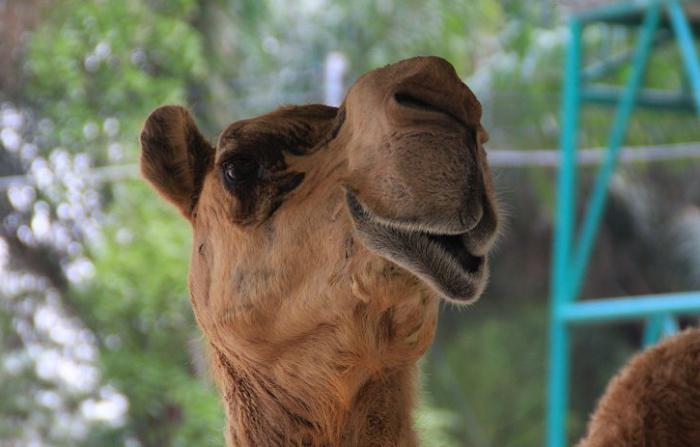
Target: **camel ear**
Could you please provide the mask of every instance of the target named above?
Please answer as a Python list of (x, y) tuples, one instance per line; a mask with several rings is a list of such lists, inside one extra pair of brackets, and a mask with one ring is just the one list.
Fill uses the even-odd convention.
[(189, 112), (184, 107), (169, 105), (158, 107), (147, 119), (141, 134), (141, 173), (165, 198), (171, 202), (189, 219), (196, 204), (205, 175), (213, 166), (215, 150), (201, 134)]

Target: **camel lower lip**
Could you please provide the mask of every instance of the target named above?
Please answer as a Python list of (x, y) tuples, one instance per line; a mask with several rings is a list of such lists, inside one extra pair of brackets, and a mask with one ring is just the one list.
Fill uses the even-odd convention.
[(348, 192), (346, 198), (356, 228), (364, 243), (371, 249), (406, 269), (420, 278), (445, 298), (463, 303), (475, 300), (481, 293), (485, 280), (487, 268), (485, 256), (475, 256), (467, 250), (465, 242), (470, 234), (452, 235), (436, 234), (418, 230), (412, 231), (389, 224), (376, 218), (370, 210), (363, 206), (353, 193)]
[(484, 259), (482, 256), (476, 256), (470, 253), (466, 248), (463, 241), (463, 238), (468, 236), (466, 234), (458, 235), (435, 235), (427, 233), (424, 233), (427, 238), (439, 245), (440, 245), (466, 272), (477, 272)]

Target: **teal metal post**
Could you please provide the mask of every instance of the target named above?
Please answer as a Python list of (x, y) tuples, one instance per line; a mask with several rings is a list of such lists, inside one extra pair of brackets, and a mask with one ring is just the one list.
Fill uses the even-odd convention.
[(627, 133), (629, 120), (635, 105), (635, 101), (643, 82), (649, 56), (653, 47), (654, 36), (660, 21), (661, 6), (657, 3), (649, 7), (642, 27), (633, 63), (633, 70), (631, 74), (615, 117), (609, 138), (609, 147), (604, 161), (598, 173), (583, 222), (579, 239), (573, 254), (574, 258), (570, 275), (572, 295), (577, 297), (583, 279), (606, 202), (609, 184), (619, 158), (619, 152)]
[(575, 19), (570, 22), (570, 40), (566, 58), (564, 94), (561, 118), (563, 125), (560, 143), (563, 153), (562, 160), (558, 175), (557, 222), (554, 238), (552, 276), (552, 310), (549, 337), (549, 375), (548, 398), (547, 445), (551, 447), (564, 447), (566, 439), (566, 415), (568, 387), (568, 333), (566, 322), (559, 316), (563, 307), (572, 300), (567, 284), (568, 270), (568, 262), (574, 226), (576, 177), (576, 151), (578, 140), (578, 128), (580, 104), (580, 79), (582, 36), (582, 24)]
[(695, 46), (691, 29), (681, 3), (677, 0), (670, 0), (667, 7), (673, 28), (675, 32), (691, 88), (698, 112), (700, 112), (700, 61)]

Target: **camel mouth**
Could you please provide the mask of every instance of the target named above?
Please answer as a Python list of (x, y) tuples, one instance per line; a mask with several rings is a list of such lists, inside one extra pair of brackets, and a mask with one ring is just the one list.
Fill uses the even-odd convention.
[(400, 223), (393, 224), (390, 220), (380, 218), (362, 203), (354, 193), (346, 191), (346, 201), (358, 234), (367, 247), (414, 274), (448, 301), (466, 304), (476, 301), (484, 289), (488, 275), (487, 256), (474, 254), (468, 247), (472, 245), (472, 237), (469, 232), (458, 234), (443, 234), (432, 232), (427, 228), (411, 229)]

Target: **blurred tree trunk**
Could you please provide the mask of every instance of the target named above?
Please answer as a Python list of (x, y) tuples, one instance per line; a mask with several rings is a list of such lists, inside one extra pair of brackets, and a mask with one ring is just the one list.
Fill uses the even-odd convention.
[(26, 42), (30, 31), (40, 23), (43, 12), (49, 4), (49, 0), (24, 0), (22, 1), (0, 1), (0, 62), (0, 100), (5, 101), (21, 102), (23, 81), (22, 72), (22, 65)]
[[(23, 75), (23, 59), (29, 32), (40, 24), (42, 16), (49, 4), (49, 0), (25, 0), (20, 2), (0, 2), (0, 66), (0, 102), (9, 102), (14, 108), (21, 108), (26, 105), (23, 93), (24, 80)], [(52, 247), (46, 244), (28, 245), (20, 240), (16, 230), (22, 225), (28, 225), (32, 213), (20, 213), (13, 208), (8, 198), (7, 191), (2, 190), (0, 197), (0, 236), (8, 246), (12, 268), (20, 271), (25, 270), (47, 279), (51, 285), (60, 291), (66, 291), (68, 284), (61, 265), (61, 254)], [(19, 176), (27, 174), (18, 156), (10, 151), (0, 142), (0, 177)]]

